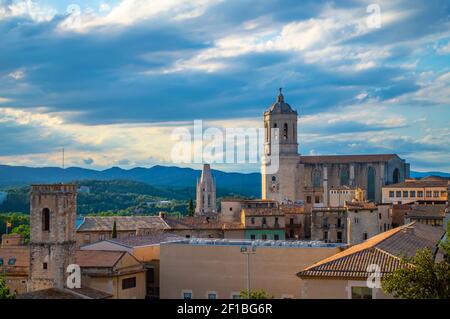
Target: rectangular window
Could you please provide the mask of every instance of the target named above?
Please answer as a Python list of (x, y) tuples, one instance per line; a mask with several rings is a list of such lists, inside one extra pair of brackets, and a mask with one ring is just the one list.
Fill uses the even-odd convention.
[(403, 191), (403, 196), (404, 198), (408, 198), (408, 191)]
[(423, 197), (423, 191), (419, 191), (417, 192), (418, 196), (419, 197)]
[(410, 196), (411, 198), (415, 198), (416, 196), (416, 191), (410, 191)]
[(231, 295), (232, 299), (240, 299), (240, 294), (236, 293), (234, 293)]
[(43, 263), (43, 269), (46, 270), (48, 269), (48, 263)]
[(274, 240), (279, 240), (279, 235), (277, 234), (274, 235)]
[(431, 196), (432, 198), (432, 191), (426, 191), (426, 197), (430, 198)]
[(307, 203), (310, 204), (311, 204), (311, 196), (307, 196)]
[(253, 216), (251, 219), (251, 224), (255, 224), (255, 219)]
[(122, 280), (122, 290), (130, 289), (131, 288), (135, 288), (136, 286), (136, 277), (130, 277), (132, 278), (127, 278)]
[(368, 234), (367, 233), (363, 233), (363, 240), (367, 240), (368, 238)]
[(213, 292), (209, 293), (208, 294), (208, 299), (217, 299), (217, 294)]
[(328, 232), (326, 231), (324, 231), (323, 236), (324, 241), (327, 241), (328, 239)]
[(250, 239), (253, 240), (257, 239), (256, 238), (256, 237), (253, 233), (251, 236), (250, 234)]
[(294, 218), (290, 218), (290, 225), (293, 225), (294, 223)]
[(395, 191), (389, 191), (389, 197), (392, 198), (393, 198), (395, 193), (393, 192)]
[(372, 299), (372, 289), (367, 287), (352, 287), (351, 289), (352, 295), (352, 299)]
[(447, 192), (445, 191), (441, 191), (441, 197), (446, 197), (447, 196)]
[(267, 234), (263, 234), (262, 236), (262, 240), (267, 240)]
[(434, 198), (438, 198), (439, 196), (439, 191), (435, 191), (434, 190), (433, 195)]
[(401, 191), (396, 191), (396, 197), (399, 198), (401, 197)]
[(320, 203), (320, 197), (319, 196), (315, 196), (315, 202), (316, 204)]
[(192, 292), (183, 292), (183, 299), (188, 300), (192, 299)]

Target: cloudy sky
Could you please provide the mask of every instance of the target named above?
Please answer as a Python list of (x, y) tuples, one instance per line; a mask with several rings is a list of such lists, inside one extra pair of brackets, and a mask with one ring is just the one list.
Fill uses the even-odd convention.
[[(305, 155), (316, 154), (397, 153), (411, 163), (412, 170), (450, 170), (450, 9), (448, 1), (371, 1), (167, 0), (41, 0), (29, 1), (0, 0), (0, 164), (39, 166), (60, 165), (62, 147), (66, 148), (66, 165), (93, 168), (149, 166), (159, 163), (169, 165), (174, 141), (170, 138), (174, 128), (190, 127), (194, 120), (203, 120), (206, 127), (262, 127), (262, 113), (274, 102), (279, 87), (283, 87), (287, 102), (298, 111), (300, 152)], [(234, 171), (259, 170), (255, 165), (221, 165), (222, 169)], [(377, 28), (375, 12), (367, 9), (373, 3), (381, 9), (381, 25)]]

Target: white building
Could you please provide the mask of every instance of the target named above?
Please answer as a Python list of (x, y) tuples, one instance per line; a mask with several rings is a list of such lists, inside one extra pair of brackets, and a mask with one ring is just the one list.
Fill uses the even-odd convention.
[(383, 203), (404, 204), (415, 202), (420, 200), (425, 201), (447, 201), (447, 188), (449, 180), (445, 178), (432, 176), (418, 180), (416, 179), (410, 179), (403, 182), (382, 187), (382, 199)]

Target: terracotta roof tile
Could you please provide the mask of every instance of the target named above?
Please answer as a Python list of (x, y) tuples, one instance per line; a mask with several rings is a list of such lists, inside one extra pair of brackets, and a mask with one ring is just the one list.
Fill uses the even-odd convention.
[(90, 268), (88, 267), (97, 268), (109, 268), (114, 267), (121, 258), (128, 253), (121, 251), (110, 251), (88, 250), (77, 250), (75, 254), (75, 263), (83, 267)]
[(401, 183), (391, 184), (383, 187), (386, 188), (422, 188), (437, 187), (446, 188), (448, 184), (448, 180), (407, 180), (409, 181), (399, 182)]
[(157, 216), (110, 216), (106, 217), (92, 216), (86, 216), (81, 224), (76, 231), (112, 231), (114, 222), (115, 220), (116, 222), (117, 231), (134, 231), (138, 229), (165, 229), (170, 228), (161, 217)]
[(349, 248), (340, 253), (325, 259), (305, 269), (297, 274), (301, 278), (319, 278), (323, 277), (346, 278), (367, 278), (367, 267), (372, 264), (376, 264), (380, 266), (382, 275), (386, 273), (391, 272), (399, 267), (407, 267), (407, 265), (401, 265), (401, 257), (411, 257), (420, 249), (435, 247), (444, 233), (443, 229), (414, 222), (407, 225), (393, 229), (373, 237), (362, 243)]

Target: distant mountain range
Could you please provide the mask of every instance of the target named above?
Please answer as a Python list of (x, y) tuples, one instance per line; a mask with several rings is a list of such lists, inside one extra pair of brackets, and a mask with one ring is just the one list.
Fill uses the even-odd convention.
[[(163, 187), (178, 188), (195, 187), (197, 179), (201, 176), (201, 171), (188, 168), (161, 166), (157, 165), (150, 168), (144, 168), (140, 167), (127, 170), (116, 167), (100, 171), (75, 167), (64, 169), (53, 167), (34, 168), (21, 166), (14, 166), (0, 165), (0, 187), (7, 187), (24, 186), (35, 183), (53, 183), (68, 182), (84, 180), (127, 180), (143, 182), (153, 186)], [(260, 197), (261, 183), (261, 178), (259, 173), (251, 173), (247, 174), (239, 173), (231, 173), (215, 170), (211, 171), (216, 180), (217, 188), (224, 190), (229, 190), (239, 194), (251, 196)]]
[[(100, 171), (75, 167), (64, 169), (53, 167), (34, 168), (21, 166), (14, 166), (0, 165), (0, 187), (24, 186), (34, 183), (52, 183), (67, 182), (85, 180), (128, 180), (142, 182), (155, 186), (176, 188), (195, 187), (196, 182), (202, 171), (189, 168), (162, 166), (157, 165), (150, 168), (144, 168), (140, 167), (127, 170), (116, 167)], [(231, 190), (237, 193), (259, 197), (261, 188), (261, 180), (260, 173), (231, 173), (215, 170), (211, 171), (216, 179), (218, 188)], [(450, 177), (450, 173), (438, 172), (421, 172), (411, 171), (411, 177), (419, 178), (432, 175)]]
[(429, 176), (437, 176), (446, 177), (450, 177), (450, 173), (441, 172), (437, 171), (425, 172), (421, 172), (411, 171), (410, 173), (410, 177), (415, 178), (421, 178)]

